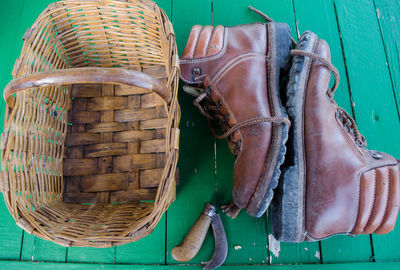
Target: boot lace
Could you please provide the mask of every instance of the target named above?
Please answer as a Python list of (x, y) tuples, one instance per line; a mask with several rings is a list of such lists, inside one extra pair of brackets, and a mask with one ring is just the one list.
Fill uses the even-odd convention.
[[(210, 128), (214, 136), (218, 139), (224, 139), (228, 138), (229, 141), (234, 143), (236, 145), (232, 151), (236, 156), (241, 146), (241, 140), (233, 141), (233, 136), (231, 136), (233, 133), (242, 128), (260, 123), (266, 122), (275, 123), (282, 123), (290, 127), (290, 120), (284, 117), (276, 117), (272, 116), (268, 117), (256, 117), (247, 119), (243, 121), (238, 122), (231, 126), (229, 123), (230, 116), (229, 113), (223, 113), (220, 109), (222, 105), (222, 100), (220, 99), (215, 103), (211, 98), (211, 93), (213, 89), (210, 85), (192, 102), (207, 119), (208, 119)], [(224, 132), (223, 134), (218, 134), (215, 130), (211, 125), (211, 120), (217, 121)]]
[[(360, 133), (357, 127), (355, 120), (341, 107), (337, 107), (336, 118), (343, 122), (343, 127), (346, 132), (352, 135), (355, 140), (355, 143), (360, 147), (365, 147), (367, 144), (365, 137)], [(320, 62), (324, 65), (331, 71), (334, 76), (334, 83), (332, 87), (328, 89), (326, 93), (328, 97), (331, 102), (336, 104), (334, 100), (334, 94), (339, 84), (340, 78), (338, 70), (326, 59), (314, 53), (302, 51), (303, 50), (291, 50), (291, 56), (298, 55), (306, 57), (310, 57), (311, 59), (316, 60)]]

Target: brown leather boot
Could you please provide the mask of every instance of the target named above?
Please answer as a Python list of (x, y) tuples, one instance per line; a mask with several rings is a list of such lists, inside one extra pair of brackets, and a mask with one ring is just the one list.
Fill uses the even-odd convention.
[[(338, 234), (354, 235), (375, 233), (383, 234), (391, 231), (394, 227), (399, 207), (399, 175), (398, 160), (387, 154), (367, 149), (365, 139), (359, 132), (353, 119), (333, 101), (333, 95), (339, 80), (338, 72), (330, 63), (330, 49), (326, 42), (310, 32), (305, 32), (294, 50), (287, 91), (287, 108), (292, 125), (287, 145), (289, 154), (285, 163), (279, 186), (272, 204), (272, 227), (275, 238), (281, 241), (295, 242), (320, 240)], [(335, 76), (336, 81), (332, 89), (328, 89), (331, 70)]]
[[(252, 216), (259, 217), (265, 212), (272, 198), (280, 173), (280, 166), (284, 158), (289, 122), (284, 108), (281, 104), (279, 86), (281, 70), (287, 67), (290, 56), (291, 39), (289, 29), (286, 24), (271, 24), (256, 23), (231, 27), (193, 26), (181, 59), (181, 77), (186, 83), (197, 85), (203, 88), (199, 93), (192, 93), (197, 96), (194, 103), (207, 118), (218, 121), (224, 133), (223, 135), (215, 135), (219, 138), (227, 138), (231, 150), (237, 158), (234, 167), (233, 204), (225, 209), (234, 218), (243, 207)], [(185, 88), (191, 91), (195, 88)]]

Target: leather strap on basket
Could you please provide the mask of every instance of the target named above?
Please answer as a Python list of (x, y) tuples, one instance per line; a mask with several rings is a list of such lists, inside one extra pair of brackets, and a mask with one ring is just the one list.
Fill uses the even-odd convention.
[(14, 93), (20, 92), (29, 89), (45, 86), (50, 86), (68, 84), (99, 83), (104, 83), (121, 84), (139, 87), (154, 91), (159, 95), (169, 104), (171, 100), (171, 93), (165, 85), (151, 76), (141, 72), (117, 68), (104, 68), (92, 67), (90, 68), (74, 68), (34, 73), (22, 76), (15, 79), (8, 83), (3, 92), (3, 96), (8, 105), (12, 102), (10, 99)]

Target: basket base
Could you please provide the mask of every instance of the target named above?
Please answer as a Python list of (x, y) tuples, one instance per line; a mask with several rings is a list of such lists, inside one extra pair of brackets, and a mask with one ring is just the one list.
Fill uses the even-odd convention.
[[(71, 203), (98, 203), (102, 204), (127, 202), (148, 201), (154, 200), (165, 165), (167, 110), (164, 101), (155, 93), (143, 88), (109, 84), (89, 84), (91, 85), (77, 84), (72, 86), (71, 95), (73, 97), (71, 110), (69, 114), (69, 124), (66, 142), (66, 154), (64, 160), (64, 175), (65, 185), (63, 197), (64, 202)], [(160, 67), (150, 68), (147, 72), (160, 79), (166, 79), (165, 70)]]

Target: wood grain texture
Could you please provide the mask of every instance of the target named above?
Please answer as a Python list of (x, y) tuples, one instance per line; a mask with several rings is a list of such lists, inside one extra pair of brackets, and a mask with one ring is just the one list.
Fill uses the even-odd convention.
[(156, 168), (156, 155), (154, 154), (135, 154), (133, 155), (118, 156), (113, 159), (114, 166), (113, 164), (113, 171), (116, 172), (122, 172), (131, 170), (131, 168), (144, 169), (149, 169)]
[(142, 140), (147, 140), (154, 139), (155, 137), (155, 130), (132, 130), (128, 131), (124, 131), (120, 132), (114, 134), (114, 141), (117, 142), (130, 142)]
[(71, 97), (97, 97), (101, 96), (101, 84), (75, 84), (72, 86), (71, 93)]
[(97, 171), (97, 161), (92, 159), (64, 159), (64, 175), (67, 176), (73, 176), (90, 175), (95, 174)]
[(117, 85), (115, 88), (115, 95), (120, 96), (125, 96), (129, 95), (142, 94), (151, 93), (151, 91), (147, 89), (134, 86), (121, 85)]
[(69, 115), (69, 122), (73, 123), (74, 124), (91, 124), (98, 123), (100, 120), (100, 116), (101, 116), (100, 112), (79, 111), (78, 111), (76, 112), (70, 112)]
[(140, 188), (157, 187), (159, 183), (159, 180), (163, 172), (163, 169), (155, 169), (151, 170), (144, 170), (140, 171), (140, 175), (139, 179), (140, 183)]
[(114, 120), (117, 122), (130, 122), (135, 121), (152, 119), (156, 118), (156, 112), (155, 107), (150, 107), (152, 108), (131, 109), (122, 110), (116, 111), (115, 112)]
[(70, 146), (83, 145), (87, 145), (94, 144), (98, 143), (100, 138), (99, 134), (91, 133), (73, 133), (68, 136), (66, 141), (66, 145)]
[(98, 97), (89, 99), (87, 103), (87, 109), (93, 111), (102, 111), (114, 109), (113, 110), (119, 109), (123, 109), (127, 108), (128, 104), (127, 99), (123, 97), (109, 96), (105, 96), (103, 97)]
[(109, 174), (98, 174), (90, 176), (85, 176), (81, 177), (80, 186), (80, 190), (83, 192), (94, 192), (105, 191), (122, 190), (126, 190), (128, 187), (128, 173), (111, 173)]
[(84, 157), (86, 158), (90, 158), (103, 157), (108, 156), (123, 155), (127, 154), (127, 144), (123, 143), (113, 143), (109, 142), (109, 143), (94, 144), (92, 145), (86, 146), (84, 152)]

